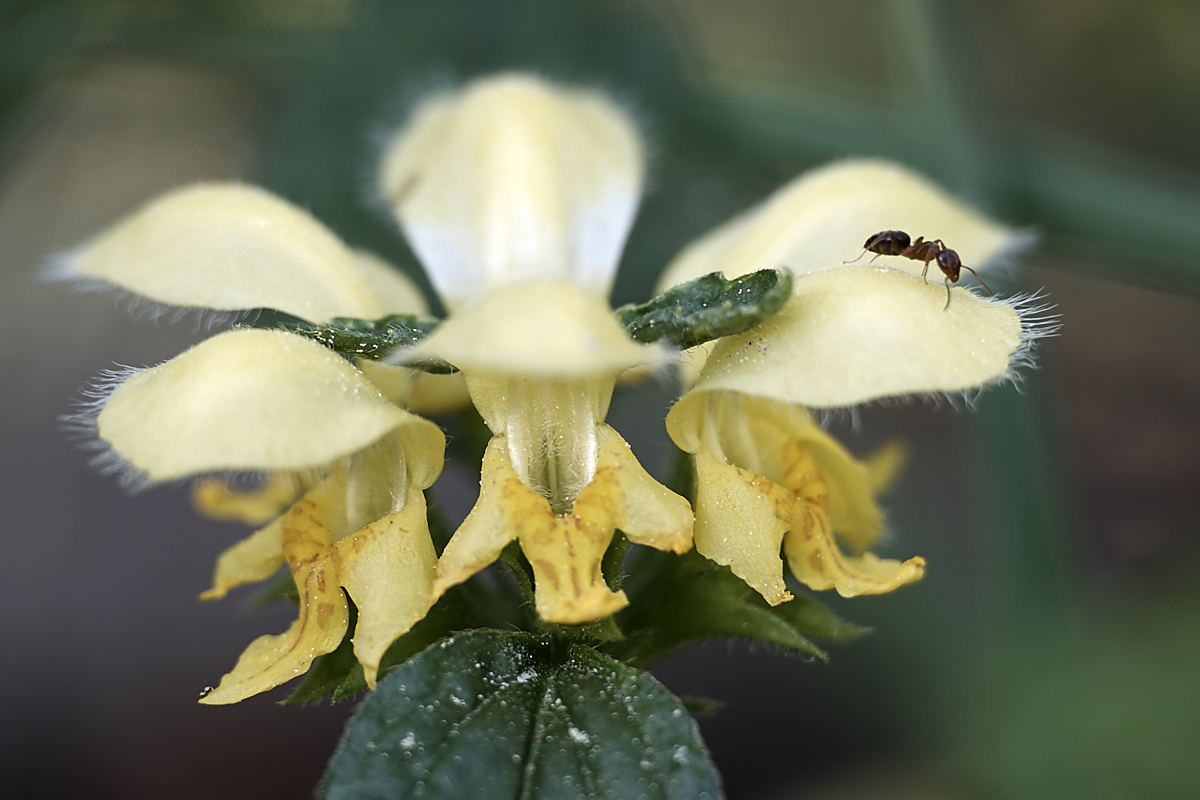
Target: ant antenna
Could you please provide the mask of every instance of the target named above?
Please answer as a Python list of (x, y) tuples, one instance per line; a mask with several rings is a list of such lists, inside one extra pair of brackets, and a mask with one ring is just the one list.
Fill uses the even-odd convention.
[(975, 270), (962, 264), (962, 268), (970, 271), (977, 281), (988, 291), (989, 295), (994, 295), (994, 293), (982, 279)]

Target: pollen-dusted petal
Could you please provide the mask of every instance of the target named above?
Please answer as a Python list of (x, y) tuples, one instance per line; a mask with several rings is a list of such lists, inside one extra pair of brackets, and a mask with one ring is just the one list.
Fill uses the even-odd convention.
[(692, 390), (673, 407), (667, 417), (667, 432), (681, 449), (695, 454), (705, 449), (722, 463), (736, 465), (772, 482), (791, 487), (797, 478), (798, 461), (810, 456), (828, 487), (829, 518), (838, 536), (859, 553), (880, 539), (883, 529), (883, 516), (872, 495), (873, 486), (868, 468), (818, 425), (812, 414), (803, 408), (779, 401), (732, 391), (711, 392)]
[(793, 574), (803, 584), (817, 591), (833, 588), (844, 597), (887, 593), (920, 579), (924, 576), (925, 560), (915, 556), (903, 562), (891, 559), (881, 559), (871, 553), (851, 558), (840, 551), (830, 534), (828, 525), (821, 525), (819, 511), (811, 508), (796, 508), (792, 531), (784, 539), (784, 551)]
[(439, 294), (452, 310), (471, 298), (512, 283), (534, 279), (570, 280), (599, 296), (607, 295), (639, 199), (643, 169), (641, 144), (631, 120), (600, 93), (555, 86), (532, 75), (508, 74), (474, 82), (460, 91), (435, 95), (421, 105), (388, 148), (381, 168), (380, 183)]
[(1023, 342), (1022, 322), (1015, 309), (1003, 302), (979, 297), (964, 289), (955, 288), (948, 308), (942, 283), (926, 283), (910, 272), (870, 266), (843, 266), (796, 277), (793, 296), (777, 314), (751, 331), (722, 339), (716, 344), (694, 388), (701, 390), (729, 389), (813, 408), (836, 408), (894, 396), (963, 391), (1003, 379)]
[(360, 372), (334, 352), (296, 335), (279, 331), (235, 329), (207, 340), (162, 365), (136, 373), (115, 389), (97, 418), (99, 437), (153, 482), (167, 481), (198, 473), (222, 470), (294, 470), (321, 466), (366, 446), (414, 417), (390, 403)]
[(61, 277), (98, 280), (167, 305), (231, 311), (271, 307), (316, 323), (336, 316), (379, 317), (384, 310), (345, 244), (308, 213), (261, 189), (239, 184), (203, 184), (184, 188), (158, 198), (68, 256), (60, 270)]
[(245, 584), (264, 580), (274, 574), (285, 562), (282, 539), (285, 515), (280, 515), (269, 524), (225, 550), (218, 558), (214, 572), (212, 587), (200, 595), (201, 600), (214, 600), (223, 598), (232, 589)]
[(348, 592), (358, 608), (358, 619), (353, 638), (355, 656), (363, 666), (368, 687), (374, 688), (380, 660), (392, 642), (423, 618), (433, 603), (432, 587), (437, 557), (429, 534), (424, 497), (421, 489), (410, 487), (405, 505), (398, 511), (393, 512), (335, 543), (333, 554), (341, 584)]
[(614, 533), (621, 493), (615, 468), (598, 468), (594, 480), (580, 492), (570, 513), (555, 515), (546, 499), (526, 486), (513, 469), (504, 436), (493, 437), (483, 459), (480, 499), (446, 547), (438, 564), (438, 577), (434, 587), (435, 597), (492, 563), (509, 542), (517, 538), (534, 571), (536, 608), (543, 619), (562, 624), (580, 624), (610, 616), (629, 602), (623, 592), (614, 592), (605, 585), (601, 571), (602, 559)]
[(597, 475), (608, 470), (616, 480), (613, 488), (615, 504), (614, 524), (632, 542), (676, 553), (686, 552), (692, 545), (693, 516), (691, 507), (687, 500), (666, 488), (647, 473), (621, 435), (608, 425), (599, 425), (598, 429), (599, 447)]
[(782, 487), (747, 470), (717, 461), (704, 450), (696, 454), (697, 488), (694, 539), (696, 550), (715, 563), (726, 565), (770, 604), (777, 605), (793, 598), (784, 581), (780, 547), (789, 526), (786, 510), (794, 496)]
[(380, 304), (381, 315), (394, 314), (429, 314), (428, 304), (423, 294), (416, 284), (393, 265), (371, 252), (362, 250), (354, 250), (353, 255), (358, 271), (371, 287)]
[(261, 525), (277, 517), (287, 510), (302, 492), (302, 484), (297, 475), (289, 472), (274, 472), (269, 475), (260, 487), (252, 489), (238, 489), (221, 478), (207, 478), (199, 481), (193, 486), (192, 495), (193, 505), (199, 513), (213, 519), (235, 521), (251, 525)]
[[(764, 268), (785, 267), (797, 275), (841, 264), (862, 256), (864, 243), (871, 235), (886, 230), (903, 230), (915, 238), (939, 239), (958, 252), (964, 264), (979, 270), (1001, 253), (1022, 244), (1028, 236), (999, 225), (966, 206), (924, 178), (898, 164), (871, 160), (850, 160), (806, 173), (780, 189), (763, 203), (743, 213), (694, 242), (669, 265), (660, 282), (661, 289), (719, 270), (730, 278)], [(876, 263), (920, 274), (924, 263), (897, 256), (881, 256)], [(931, 271), (940, 274), (935, 264)]]
[(609, 616), (627, 605), (628, 599), (623, 591), (614, 592), (606, 585), (602, 572), (603, 557), (614, 535), (620, 500), (620, 487), (614, 469), (600, 467), (592, 480), (579, 494), (569, 514), (555, 515), (546, 499), (530, 490), (513, 475), (506, 485), (506, 513), (509, 525), (517, 530), (521, 547), (534, 572), (536, 608), (541, 619), (561, 624), (582, 624)]
[(347, 630), (349, 615), (348, 605), (339, 583), (336, 568), (330, 557), (332, 538), (323, 505), (329, 493), (324, 483), (299, 500), (285, 517), (282, 526), (282, 547), (300, 595), (300, 616), (284, 634), (262, 636), (252, 642), (217, 688), (199, 701), (206, 704), (223, 704), (234, 703), (284, 683), (305, 672), (316, 657), (332, 651), (340, 644)]
[(399, 357), (409, 361), (432, 357), (442, 358), (462, 370), (541, 377), (587, 377), (612, 373), (613, 378), (631, 365), (662, 362), (666, 352), (658, 346), (637, 343), (626, 334), (603, 299), (571, 283), (562, 281), (537, 281), (505, 287), (454, 313), (425, 339)]

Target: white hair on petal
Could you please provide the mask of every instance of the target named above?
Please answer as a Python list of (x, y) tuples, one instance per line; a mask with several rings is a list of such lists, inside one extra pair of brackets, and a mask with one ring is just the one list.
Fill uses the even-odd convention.
[(100, 294), (114, 298), (116, 306), (138, 322), (158, 323), (162, 320), (173, 325), (191, 318), (194, 322), (194, 334), (208, 333), (231, 322), (252, 319), (264, 309), (217, 310), (200, 307), (178, 306), (155, 301), (119, 286), (99, 279), (76, 274), (73, 270), (73, 264), (82, 248), (53, 255), (37, 274), (38, 279), (46, 283), (65, 283), (70, 291), (80, 294)]
[(94, 454), (89, 460), (90, 464), (102, 474), (115, 476), (120, 485), (131, 492), (138, 492), (149, 485), (148, 475), (121, 456), (111, 445), (100, 437), (98, 427), (98, 416), (115, 390), (131, 376), (142, 370), (138, 368), (117, 364), (114, 368), (104, 370), (81, 390), (81, 396), (74, 404), (77, 410), (59, 417), (60, 424), (69, 438)]
[(1016, 313), (1021, 325), (1020, 342), (1010, 357), (1007, 369), (1002, 373), (978, 385), (955, 392), (941, 392), (921, 393), (918, 397), (938, 403), (945, 402), (955, 409), (962, 407), (968, 410), (973, 410), (978, 399), (985, 390), (1006, 384), (1011, 384), (1020, 390), (1023, 380), (1022, 370), (1037, 369), (1032, 351), (1039, 340), (1057, 335), (1061, 327), (1060, 316), (1051, 312), (1056, 306), (1043, 302), (1047, 296), (1041, 290), (1017, 294), (1006, 298), (979, 298), (985, 302), (1009, 306)]
[(79, 248), (51, 256), (37, 275), (39, 280), (49, 283), (63, 283), (73, 293), (106, 295), (115, 299), (115, 305), (138, 322), (148, 321), (154, 324), (164, 320), (172, 325), (188, 319), (194, 320), (194, 333), (209, 333), (219, 327), (232, 323), (253, 322), (265, 311), (275, 310), (264, 308), (229, 309), (216, 309), (197, 306), (179, 306), (154, 300), (115, 284), (99, 279), (74, 273), (72, 265), (83, 248)]
[(1016, 370), (1037, 368), (1033, 358), (1033, 350), (1037, 341), (1058, 335), (1061, 328), (1061, 315), (1052, 312), (1058, 306), (1044, 302), (1047, 296), (1042, 290), (1018, 294), (1007, 299), (1007, 304), (1011, 306), (1017, 314), (1022, 326), (1020, 346), (1010, 359), (1009, 369), (997, 380), (1001, 382), (1012, 382), (1018, 385), (1021, 379)]

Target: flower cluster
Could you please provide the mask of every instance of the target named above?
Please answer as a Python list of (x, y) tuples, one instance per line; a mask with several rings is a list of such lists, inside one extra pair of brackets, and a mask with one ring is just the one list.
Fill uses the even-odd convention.
[[(887, 465), (858, 461), (815, 423), (813, 412), (887, 397), (962, 392), (1007, 378), (1039, 330), (1016, 303), (985, 299), (957, 286), (947, 307), (942, 284), (923, 281), (919, 263), (888, 257), (868, 264), (843, 264), (873, 231), (893, 228), (937, 232), (976, 266), (991, 261), (1020, 241), (1013, 233), (973, 213), (920, 178), (887, 162), (847, 162), (810, 173), (687, 248), (664, 272), (663, 290), (718, 270), (730, 277), (779, 266), (794, 274), (791, 297), (766, 322), (682, 354), (631, 339), (606, 301), (642, 189), (643, 151), (635, 125), (606, 97), (524, 75), (500, 75), (427, 99), (387, 147), (379, 185), (450, 315), (421, 340), (384, 362), (348, 358), (289, 329), (233, 328), (158, 366), (123, 377), (97, 403), (92, 424), (113, 459), (148, 484), (245, 470), (265, 474), (261, 489), (240, 492), (209, 476), (195, 490), (201, 511), (263, 526), (219, 557), (209, 599), (288, 566), (300, 596), (300, 616), (287, 632), (255, 640), (205, 703), (230, 703), (281, 684), (339, 645), (349, 626), (347, 594), (359, 611), (352, 646), (372, 687), (385, 649), (424, 616), (443, 593), (493, 563), (515, 539), (533, 571), (536, 612), (547, 622), (572, 625), (606, 618), (629, 602), (605, 582), (600, 565), (618, 529), (633, 543), (681, 554), (692, 547), (745, 580), (772, 605), (788, 601), (783, 559), (801, 584), (849, 596), (890, 591), (923, 576), (924, 561), (880, 559), (869, 551), (885, 530), (875, 499)], [(426, 313), (425, 301), (399, 273), (369, 254), (355, 252), (305, 212), (262, 190), (236, 183), (184, 188), (156, 200), (62, 260), (64, 277), (114, 286), (160, 304), (233, 312), (269, 308), (312, 323)], [(669, 436), (695, 460), (695, 506), (651, 477), (605, 418), (618, 377), (631, 368), (663, 365), (676, 358), (688, 389), (666, 418)], [(421, 416), (454, 408), (470, 399), (493, 434), (482, 461), (480, 499), (439, 556), (430, 540), (423, 492), (442, 471), (445, 440), (439, 427)], [(433, 375), (403, 366), (433, 360), (454, 366), (455, 374)]]

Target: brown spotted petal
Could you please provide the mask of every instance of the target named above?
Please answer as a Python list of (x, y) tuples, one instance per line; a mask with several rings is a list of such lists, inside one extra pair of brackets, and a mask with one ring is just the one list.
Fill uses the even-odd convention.
[(624, 592), (613, 592), (602, 579), (601, 562), (616, 528), (621, 528), (633, 542), (679, 553), (691, 547), (691, 513), (687, 501), (658, 484), (642, 469), (621, 437), (607, 425), (598, 426), (599, 454), (593, 479), (579, 492), (569, 513), (555, 514), (546, 498), (527, 487), (513, 468), (504, 436), (493, 437), (485, 454), (480, 499), (439, 560), (434, 592), (436, 596), (494, 562), (508, 542), (518, 540), (534, 571), (536, 608), (543, 619), (563, 624), (579, 624), (607, 617), (628, 603)]
[(329, 484), (323, 484), (296, 503), (284, 518), (281, 527), (282, 550), (296, 583), (300, 598), (300, 616), (283, 634), (258, 637), (243, 653), (233, 670), (224, 677), (216, 689), (200, 700), (207, 704), (230, 704), (278, 686), (307, 671), (314, 659), (335, 649), (343, 639), (348, 625), (348, 606), (329, 558), (333, 542), (325, 502)]
[[(692, 391), (671, 410), (667, 422), (668, 432), (680, 448), (694, 454), (697, 473), (695, 544), (700, 554), (728, 567), (773, 605), (792, 599), (784, 581), (781, 544), (795, 578), (814, 590), (834, 588), (844, 596), (887, 592), (923, 576), (924, 559), (883, 560), (864, 550), (880, 538), (883, 519), (871, 496), (872, 474), (815, 424), (808, 411), (785, 403), (728, 392)], [(839, 540), (854, 551), (853, 555), (841, 552)]]

